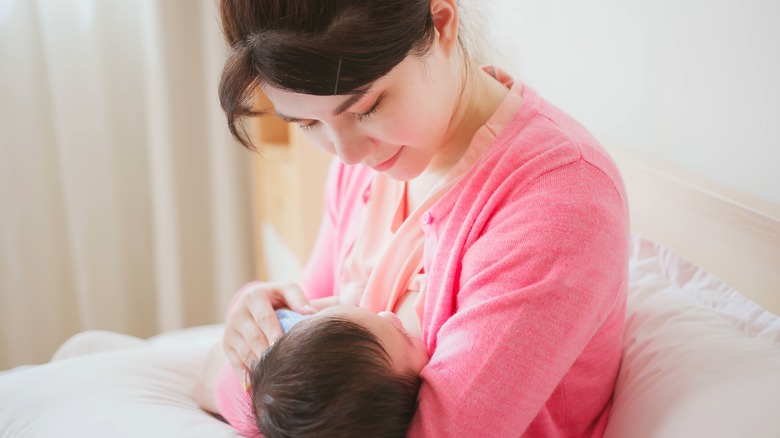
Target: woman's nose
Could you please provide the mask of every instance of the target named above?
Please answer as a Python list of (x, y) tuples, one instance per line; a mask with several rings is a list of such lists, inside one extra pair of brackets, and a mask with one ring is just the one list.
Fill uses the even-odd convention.
[(336, 154), (341, 161), (348, 165), (360, 164), (370, 152), (370, 147), (369, 143), (365, 137), (351, 130), (339, 132), (335, 131), (331, 131), (330, 139)]

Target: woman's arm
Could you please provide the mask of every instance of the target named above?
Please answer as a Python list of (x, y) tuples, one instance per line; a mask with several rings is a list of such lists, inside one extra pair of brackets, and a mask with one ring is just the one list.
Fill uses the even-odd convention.
[[(627, 225), (624, 200), (611, 181), (586, 163), (575, 163), (545, 175), (494, 211), (474, 242), (462, 244), (447, 240), (446, 231), (438, 243), (444, 254), (435, 256), (429, 278), (423, 327), (425, 340), (433, 353), (429, 364), (423, 371), (418, 410), (409, 436), (519, 436), (525, 433), (549, 436), (580, 436), (590, 434), (608, 403), (619, 363), (627, 271)], [(449, 250), (461, 254), (460, 264), (453, 267)]]
[[(301, 275), (300, 290), (311, 300), (310, 303), (317, 311), (338, 303), (334, 288), (335, 273), (340, 246), (344, 244), (344, 232), (353, 222), (341, 223), (341, 218), (352, 215), (356, 203), (360, 198), (357, 194), (362, 194), (372, 174), (370, 169), (359, 166), (346, 167), (334, 159), (326, 182), (323, 218), (312, 253)], [(232, 371), (226, 366), (222, 366), (220, 371), (216, 366), (221, 359), (215, 352), (209, 359), (215, 368), (203, 367), (210, 372), (203, 374), (204, 383), (202, 389), (210, 388), (214, 390), (203, 397), (201, 406), (213, 408), (232, 425), (241, 431), (251, 429), (247, 421), (251, 413), (249, 397), (242, 387), (239, 371)], [(236, 295), (230, 307), (234, 307), (240, 298)], [(252, 339), (252, 333), (241, 336), (245, 339)], [(342, 208), (347, 208), (347, 212), (341, 212)], [(242, 350), (248, 350), (245, 344)], [(252, 327), (252, 323), (244, 326)]]
[[(212, 413), (220, 413), (214, 397), (214, 391), (217, 383), (217, 379), (224, 368), (230, 364), (226, 356), (221, 342), (217, 342), (211, 347), (203, 364), (199, 373), (199, 377), (196, 383), (195, 400), (202, 409)], [(339, 304), (337, 295), (313, 300), (309, 303), (318, 311)]]
[(222, 343), (218, 342), (211, 347), (203, 364), (200, 370), (196, 384), (194, 398), (200, 408), (212, 413), (219, 413), (214, 396), (215, 387), (219, 374), (223, 368), (229, 365), (227, 358), (224, 353)]

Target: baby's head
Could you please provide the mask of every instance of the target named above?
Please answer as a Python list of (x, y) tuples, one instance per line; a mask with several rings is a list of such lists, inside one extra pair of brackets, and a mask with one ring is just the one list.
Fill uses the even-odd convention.
[(250, 377), (253, 409), (258, 426), (266, 437), (344, 436), (404, 436), (414, 414), (420, 382), (419, 372), (428, 361), (427, 353), (420, 339), (411, 337), (394, 314), (385, 311), (378, 315), (364, 309), (352, 306), (337, 306), (320, 312), (296, 325), (273, 345), (252, 368)]

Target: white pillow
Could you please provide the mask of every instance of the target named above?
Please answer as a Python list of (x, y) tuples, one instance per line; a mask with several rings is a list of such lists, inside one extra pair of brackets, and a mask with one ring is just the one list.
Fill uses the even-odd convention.
[(780, 437), (780, 318), (764, 310), (708, 273), (681, 259), (670, 251), (649, 240), (633, 237), (633, 253), (630, 260), (630, 279), (623, 359), (617, 383), (613, 408), (605, 436), (609, 438), (676, 437)]
[[(79, 337), (73, 340), (62, 356), (72, 356), (43, 365), (0, 374), (0, 437), (238, 437), (231, 427), (202, 411), (195, 403), (193, 397), (196, 374), (211, 343), (220, 337), (220, 328), (195, 328), (162, 335), (149, 341), (106, 333), (97, 343), (109, 351), (73, 356), (73, 350), (80, 350)], [(86, 332), (92, 338), (88, 344), (93, 347), (102, 333)]]

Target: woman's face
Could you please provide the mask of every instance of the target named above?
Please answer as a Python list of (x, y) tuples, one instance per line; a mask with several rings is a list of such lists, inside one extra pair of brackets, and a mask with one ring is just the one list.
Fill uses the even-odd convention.
[[(279, 116), (288, 121), (297, 123), (315, 145), (336, 156), (347, 165), (364, 164), (399, 180), (411, 180), (427, 170), (438, 170), (448, 163), (447, 139), (451, 134), (451, 124), (460, 88), (460, 71), (453, 66), (452, 57), (442, 50), (438, 50), (435, 42), (431, 53), (424, 58), (409, 56), (386, 75), (373, 83), (361, 93), (350, 95), (316, 96), (291, 92), (268, 86), (263, 88)], [(336, 78), (322, 78), (333, 82)]]
[(429, 361), (427, 350), (419, 337), (415, 337), (409, 334), (402, 324), (399, 318), (392, 312), (380, 312), (376, 314), (366, 309), (355, 306), (345, 305), (340, 305), (324, 309), (316, 315), (321, 316), (329, 316), (338, 315), (361, 324), (374, 334), (384, 347), (396, 369), (400, 372), (411, 370), (418, 374)]

